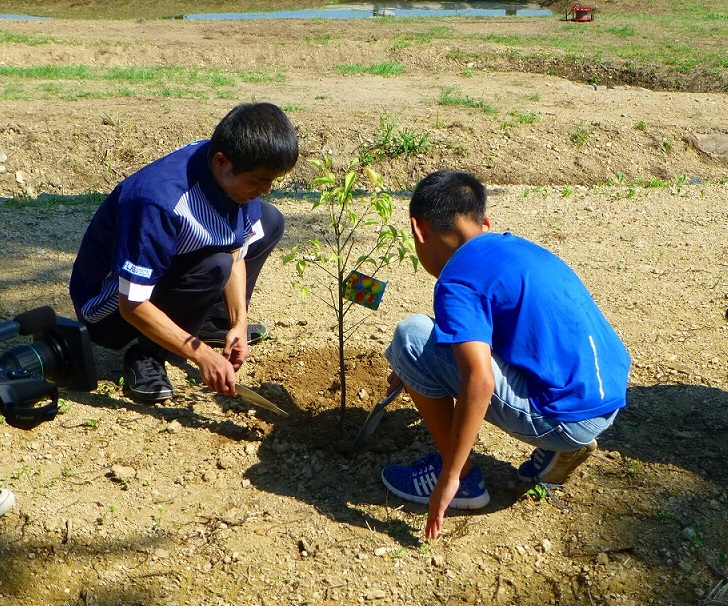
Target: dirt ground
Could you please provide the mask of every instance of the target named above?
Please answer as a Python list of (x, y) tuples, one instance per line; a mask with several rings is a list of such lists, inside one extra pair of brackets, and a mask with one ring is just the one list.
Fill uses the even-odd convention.
[[(0, 203), (0, 319), (49, 303), (61, 316), (73, 315), (66, 289), (74, 254), (94, 209), (75, 203), (74, 194), (107, 191), (137, 167), (189, 141), (208, 136), (215, 123), (239, 100), (269, 100), (286, 107), (300, 134), (302, 161), (270, 198), (288, 217), (287, 235), (266, 265), (249, 315), (269, 325), (273, 339), (256, 346), (239, 378), (289, 412), (285, 418), (206, 390), (194, 368), (169, 368), (177, 396), (160, 406), (139, 406), (120, 390), (121, 356), (94, 349), (100, 385), (94, 393), (63, 393), (63, 414), (29, 433), (1, 424), (0, 485), (13, 489), (18, 504), (0, 520), (0, 604), (23, 606), (391, 604), (646, 605), (727, 604), (715, 591), (725, 583), (728, 567), (728, 321), (728, 160), (697, 151), (692, 142), (696, 136), (725, 135), (728, 98), (725, 93), (662, 91), (616, 82), (609, 86), (525, 71), (529, 66), (487, 63), (487, 43), (468, 37), (397, 47), (393, 38), (445, 24), (463, 33), (513, 32), (559, 25), (494, 19), (395, 23), (253, 23), (52, 21), (2, 23), (3, 31), (49, 34), (69, 44), (0, 44), (0, 65), (176, 65), (247, 69), (274, 66), (287, 76), (284, 82), (239, 84), (235, 99), (132, 98), (0, 102), (0, 198), (26, 197), (23, 207)], [(489, 185), (489, 213), (495, 229), (529, 237), (561, 255), (581, 276), (633, 355), (628, 407), (572, 482), (543, 499), (529, 494), (514, 472), (531, 450), (484, 424), (475, 452), (493, 500), (483, 511), (449, 514), (442, 539), (423, 542), (425, 510), (388, 495), (379, 478), (383, 465), (411, 461), (433, 447), (406, 396), (393, 403), (366, 451), (351, 459), (347, 451), (368, 412), (385, 391), (388, 371), (382, 352), (397, 322), (408, 313), (431, 311), (432, 278), (403, 266), (388, 270), (385, 300), (348, 345), (349, 409), (340, 428), (333, 319), (310, 299), (301, 301), (281, 257), (323, 224), (303, 191), (314, 174), (306, 159), (329, 153), (340, 167), (378, 137), (382, 117), (429, 136), (431, 148), (422, 154), (374, 163), (396, 195), (395, 220), (406, 227), (407, 190), (431, 169), (446, 167), (473, 171)], [(396, 77), (340, 76), (334, 65), (398, 60), (406, 70)], [(499, 108), (495, 117), (479, 109), (437, 104), (444, 86)]]

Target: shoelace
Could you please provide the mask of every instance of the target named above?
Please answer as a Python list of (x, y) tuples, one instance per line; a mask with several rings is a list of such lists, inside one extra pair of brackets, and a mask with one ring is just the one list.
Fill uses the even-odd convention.
[(151, 356), (146, 356), (138, 360), (139, 369), (142, 373), (147, 376), (161, 376), (160, 364), (158, 360)]
[(543, 488), (548, 496), (555, 504), (559, 509), (567, 511), (573, 513), (573, 509), (567, 506), (562, 504), (556, 497), (553, 493), (550, 487), (561, 487), (560, 485), (554, 484), (548, 484), (543, 482), (539, 482), (538, 485)]

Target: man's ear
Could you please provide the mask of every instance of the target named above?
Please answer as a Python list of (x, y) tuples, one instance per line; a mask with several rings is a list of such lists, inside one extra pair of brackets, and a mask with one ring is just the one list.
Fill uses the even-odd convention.
[(430, 228), (429, 224), (426, 219), (418, 219), (414, 217), (410, 217), (411, 222), (411, 226), (413, 237), (419, 244), (423, 244), (429, 239), (430, 233)]
[(219, 171), (225, 170), (231, 163), (227, 158), (222, 152), (218, 151), (213, 155), (212, 162), (213, 167)]

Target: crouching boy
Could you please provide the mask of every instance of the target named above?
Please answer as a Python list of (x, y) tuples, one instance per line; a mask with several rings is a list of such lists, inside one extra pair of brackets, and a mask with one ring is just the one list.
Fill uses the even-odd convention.
[(381, 472), (385, 486), (404, 500), (430, 504), (425, 536), (434, 539), (441, 530), (446, 507), (473, 509), (485, 506), (490, 499), (480, 470), (469, 457), (483, 419), (536, 448), (530, 459), (519, 466), (518, 477), (524, 482), (564, 483), (572, 472), (597, 448), (596, 438), (612, 424), (619, 410), (626, 405), (626, 391), (630, 360), (629, 354), (579, 278), (566, 264), (546, 249), (513, 234), (491, 232), (489, 219), (485, 216), (486, 191), (475, 176), (463, 172), (437, 171), (419, 182), (410, 202), (411, 225), (417, 253), (423, 268), (437, 279), (434, 290), (434, 318), (413, 314), (400, 323), (385, 354), (392, 368), (390, 391), (402, 381), (432, 436), (438, 451), (408, 466), (389, 466)]

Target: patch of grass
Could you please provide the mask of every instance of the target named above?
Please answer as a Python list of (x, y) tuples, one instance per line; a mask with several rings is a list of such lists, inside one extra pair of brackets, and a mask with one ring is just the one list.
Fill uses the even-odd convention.
[(405, 41), (412, 43), (422, 44), (429, 43), (435, 40), (450, 39), (454, 39), (454, 28), (450, 26), (442, 25), (429, 28), (429, 29), (423, 32), (408, 32), (399, 34), (394, 38), (399, 41)]
[(306, 44), (312, 44), (325, 45), (327, 44), (336, 38), (336, 36), (329, 34), (318, 34), (320, 35), (308, 36), (304, 37), (302, 41)]
[(453, 87), (448, 87), (443, 89), (441, 94), (437, 101), (439, 105), (455, 107), (462, 107), (475, 108), (481, 110), (488, 115), (494, 116), (498, 114), (498, 109), (491, 104), (485, 101), (481, 98), (474, 98), (467, 95), (458, 93)]
[(238, 83), (282, 83), (286, 81), (285, 75), (277, 70), (256, 69), (227, 72), (219, 69), (189, 68), (181, 66), (119, 67), (100, 68), (83, 65), (38, 65), (28, 67), (0, 66), (0, 76), (5, 82), (0, 94), (5, 100), (42, 99), (57, 99), (72, 100), (84, 98), (107, 98), (145, 96), (175, 98), (234, 98), (238, 96), (237, 87)]
[(403, 66), (397, 62), (391, 61), (387, 61), (366, 65), (355, 63), (337, 65), (337, 69), (341, 75), (359, 75), (364, 74), (385, 77), (400, 75), (404, 70)]
[(583, 125), (579, 127), (569, 135), (569, 138), (572, 143), (578, 146), (582, 146), (586, 144), (593, 131), (593, 127), (590, 125)]
[(36, 34), (24, 34), (6, 31), (0, 31), (0, 44), (5, 43), (16, 44), (30, 46), (35, 46), (54, 43), (58, 44), (62, 44), (61, 40), (52, 36)]
[(95, 192), (85, 194), (75, 195), (43, 194), (37, 198), (25, 197), (18, 197), (7, 199), (2, 202), (3, 205), (10, 208), (33, 208), (41, 210), (55, 210), (60, 206), (68, 207), (95, 208), (99, 206), (106, 197), (106, 194)]
[(378, 159), (385, 158), (408, 158), (413, 155), (427, 153), (430, 148), (429, 134), (425, 132), (418, 132), (406, 128), (402, 129), (397, 128), (397, 119), (382, 117), (380, 121), (380, 133), (372, 144), (360, 146), (359, 151), (359, 159), (361, 163), (367, 165)]
[(286, 81), (285, 75), (279, 71), (271, 71), (260, 69), (253, 69), (249, 70), (239, 70), (237, 73), (238, 77), (244, 82), (249, 83), (282, 83)]
[(509, 115), (513, 116), (517, 123), (522, 124), (532, 124), (537, 121), (538, 117), (536, 113), (530, 112), (513, 112)]

